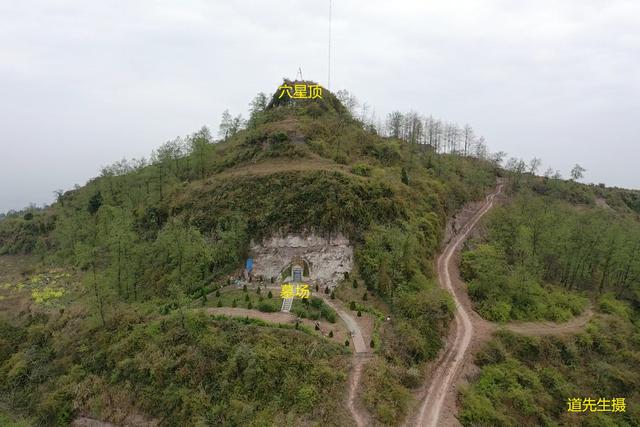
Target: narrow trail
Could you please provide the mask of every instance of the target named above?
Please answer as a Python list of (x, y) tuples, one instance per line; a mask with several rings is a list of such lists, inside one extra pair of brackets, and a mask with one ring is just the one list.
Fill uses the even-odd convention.
[(495, 198), (502, 190), (502, 184), (498, 184), (495, 192), (487, 196), (483, 205), (448, 244), (438, 259), (437, 264), (438, 277), (440, 286), (449, 291), (454, 301), (456, 310), (455, 317), (455, 336), (448, 344), (445, 352), (433, 370), (433, 376), (415, 421), (415, 426), (422, 426), (435, 427), (441, 425), (440, 420), (442, 409), (444, 405), (445, 398), (452, 390), (453, 381), (462, 365), (474, 331), (474, 327), (467, 309), (458, 297), (453, 286), (450, 272), (452, 265), (452, 259), (455, 252), (484, 214), (492, 208)]
[(570, 334), (574, 334), (583, 331), (589, 321), (590, 321), (594, 314), (591, 308), (587, 308), (581, 315), (572, 318), (566, 322), (562, 323), (548, 322), (513, 322), (503, 325), (503, 327), (513, 332), (529, 336), (557, 335)]
[(354, 354), (352, 370), (350, 374), (349, 383), (349, 388), (347, 405), (358, 427), (363, 427), (368, 425), (369, 416), (365, 411), (356, 405), (356, 398), (362, 374), (362, 370), (369, 356), (367, 353), (362, 353), (358, 354)]
[(359, 326), (353, 317), (328, 298), (321, 294), (321, 297), (325, 303), (335, 310), (338, 315), (343, 321), (346, 325), (351, 334), (352, 339), (356, 355), (360, 353), (367, 353), (369, 350), (365, 343), (361, 330)]
[(356, 423), (357, 427), (364, 427), (368, 425), (369, 416), (365, 410), (356, 404), (356, 398), (358, 393), (362, 371), (364, 366), (371, 356), (370, 349), (366, 346), (361, 329), (353, 317), (334, 302), (325, 296), (321, 295), (326, 304), (334, 309), (350, 331), (354, 347), (353, 362), (348, 382), (349, 385), (348, 390), (347, 405)]

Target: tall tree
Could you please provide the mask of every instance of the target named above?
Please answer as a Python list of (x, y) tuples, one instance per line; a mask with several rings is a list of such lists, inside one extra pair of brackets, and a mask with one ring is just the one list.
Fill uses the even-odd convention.
[(233, 125), (233, 118), (228, 109), (223, 112), (220, 124), (218, 133), (220, 137), (221, 137), (225, 140), (232, 135), (231, 132)]
[(463, 152), (464, 156), (470, 155), (469, 154), (469, 152), (474, 139), (474, 133), (472, 128), (469, 124), (465, 124), (463, 131)]
[(191, 150), (196, 160), (198, 173), (201, 180), (205, 177), (206, 161), (211, 148), (212, 137), (209, 130), (205, 125), (200, 130), (194, 133), (189, 139)]
[(386, 124), (387, 133), (390, 137), (400, 139), (402, 138), (402, 131), (403, 127), (404, 117), (402, 113), (398, 111), (393, 112), (388, 114)]
[(575, 181), (579, 180), (583, 177), (583, 173), (587, 170), (578, 164), (576, 164), (572, 169), (570, 173), (571, 178)]
[(535, 157), (533, 158), (532, 158), (529, 164), (529, 172), (534, 175), (536, 174), (542, 163), (541, 159)]
[(263, 92), (259, 92), (256, 96), (250, 103), (250, 115), (247, 124), (248, 127), (252, 128), (257, 125), (258, 118), (261, 113), (265, 111), (268, 104), (268, 100), (267, 95)]

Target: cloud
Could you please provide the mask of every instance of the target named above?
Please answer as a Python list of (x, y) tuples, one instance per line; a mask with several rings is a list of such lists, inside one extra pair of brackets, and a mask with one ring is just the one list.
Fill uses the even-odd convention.
[[(100, 166), (124, 157), (140, 157), (164, 141), (190, 132), (205, 124), (215, 128), (223, 109), (244, 113), (256, 92), (273, 90), (283, 76), (293, 77), (300, 66), (305, 77), (327, 83), (328, 1), (277, 0), (224, 2), (155, 0), (94, 2), (33, 0), (0, 4), (0, 119), (2, 156), (0, 160), (0, 211), (52, 200), (51, 191), (81, 183), (98, 172)], [(545, 163), (566, 171), (577, 161), (587, 168), (586, 179), (640, 188), (635, 166), (640, 90), (640, 2), (612, 0), (514, 2), (501, 0), (419, 1), (333, 1), (332, 87), (349, 89), (382, 115), (394, 109), (419, 111), (462, 123), (467, 122), (487, 138), (491, 148), (526, 158), (542, 157)]]

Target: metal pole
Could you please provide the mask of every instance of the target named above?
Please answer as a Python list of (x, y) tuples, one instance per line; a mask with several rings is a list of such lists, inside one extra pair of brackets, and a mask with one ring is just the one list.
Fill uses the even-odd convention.
[(328, 55), (328, 82), (327, 87), (330, 91), (331, 87), (331, 40), (332, 8), (332, 0), (329, 0), (329, 34)]

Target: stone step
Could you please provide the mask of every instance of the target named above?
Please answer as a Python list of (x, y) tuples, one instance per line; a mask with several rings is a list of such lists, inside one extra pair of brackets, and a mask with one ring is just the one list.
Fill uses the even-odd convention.
[(281, 310), (283, 312), (290, 312), (292, 306), (293, 298), (286, 298), (288, 299), (284, 299), (283, 302)]

